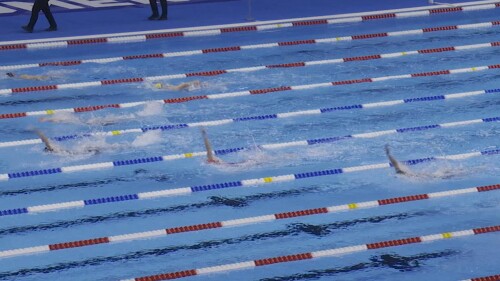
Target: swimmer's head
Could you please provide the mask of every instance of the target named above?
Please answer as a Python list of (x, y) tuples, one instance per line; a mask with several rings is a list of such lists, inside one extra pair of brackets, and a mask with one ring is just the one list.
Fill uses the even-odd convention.
[(163, 84), (161, 83), (155, 83), (153, 86), (158, 89), (161, 89), (163, 86)]
[(202, 86), (202, 83), (198, 80), (194, 80), (196, 81), (192, 81), (192, 84), (194, 87), (198, 87), (197, 88)]
[(9, 77), (14, 77), (15, 75), (15, 74), (11, 72), (7, 72), (6, 75)]

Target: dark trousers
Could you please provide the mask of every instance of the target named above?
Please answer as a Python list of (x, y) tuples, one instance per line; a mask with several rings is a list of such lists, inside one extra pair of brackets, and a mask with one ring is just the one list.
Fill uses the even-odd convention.
[(39, 12), (42, 11), (45, 15), (50, 25), (50, 27), (57, 27), (57, 25), (53, 16), (51, 12), (48, 4), (49, 0), (35, 0), (32, 10), (31, 17), (28, 26), (29, 28), (33, 29), (38, 19)]
[[(162, 8), (162, 12), (161, 17), (167, 17), (168, 13), (168, 11), (167, 0), (160, 0), (160, 3)], [(153, 16), (159, 16), (158, 7), (156, 0), (149, 0), (152, 11)]]

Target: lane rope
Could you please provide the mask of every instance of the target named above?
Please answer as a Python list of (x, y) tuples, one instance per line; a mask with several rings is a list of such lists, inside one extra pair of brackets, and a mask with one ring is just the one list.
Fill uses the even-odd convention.
[(99, 44), (108, 43), (129, 43), (142, 42), (154, 39), (163, 39), (184, 37), (207, 36), (211, 36), (237, 32), (259, 31), (282, 28), (298, 27), (318, 25), (339, 24), (358, 22), (371, 21), (381, 19), (418, 17), (455, 12), (475, 11), (480, 10), (495, 9), (500, 7), (500, 3), (491, 3), (491, 4), (468, 6), (461, 6), (457, 3), (455, 7), (431, 8), (427, 10), (396, 13), (388, 13), (370, 14), (362, 16), (343, 18), (320, 18), (301, 21), (294, 21), (282, 22), (274, 24), (252, 25), (243, 25), (211, 29), (202, 29), (190, 31), (164, 32), (158, 32), (147, 34), (120, 36), (112, 35), (105, 37), (100, 36), (76, 39), (47, 41), (45, 40), (34, 43), (0, 44), (0, 51), (27, 49), (54, 48), (58, 48), (79, 45)]
[(123, 281), (136, 281), (167, 280), (183, 278), (192, 276), (219, 273), (237, 270), (249, 269), (261, 266), (265, 266), (275, 264), (292, 262), (327, 257), (337, 257), (343, 255), (355, 253), (370, 250), (376, 250), (391, 247), (402, 246), (414, 244), (427, 243), (436, 241), (468, 236), (492, 233), (500, 231), (500, 225), (499, 225), (442, 233), (406, 238), (364, 244), (323, 250), (304, 253), (300, 253), (248, 261), (207, 267), (159, 274), (122, 280)]
[[(230, 188), (247, 187), (279, 182), (286, 182), (317, 177), (329, 176), (357, 172), (389, 168), (391, 168), (391, 163), (380, 163), (324, 170), (274, 176), (218, 183), (168, 189), (130, 194), (64, 202), (0, 210), (0, 216), (6, 216), (36, 213), (66, 209), (80, 208), (98, 205), (128, 201), (143, 200), (165, 197), (169, 197), (185, 195), (196, 193)], [(410, 166), (426, 162), (441, 160), (461, 160), (481, 156), (488, 156), (500, 154), (500, 149), (492, 149), (490, 150), (478, 151), (466, 153), (438, 156), (402, 161), (404, 165)], [(53, 173), (61, 173), (61, 170), (44, 170), (44, 174)], [(161, 161), (157, 159), (150, 159), (150, 162)], [(24, 177), (27, 175), (13, 175)], [(127, 165), (129, 163), (118, 163)]]
[(464, 281), (499, 281), (500, 279), (500, 274), (496, 275), (493, 275), (481, 277), (478, 277), (469, 279), (461, 280)]
[[(366, 60), (386, 58), (390, 58), (408, 55), (423, 54), (463, 50), (468, 50), (472, 49), (499, 46), (500, 42), (496, 41), (487, 43), (456, 46), (448, 46), (446, 47), (398, 52), (385, 54), (378, 54), (356, 57), (350, 57), (332, 60), (325, 60), (305, 62), (299, 62), (277, 65), (272, 65), (259, 68), (251, 68), (246, 71), (254, 71), (267, 68), (280, 67), (292, 67), (331, 63), (341, 63), (345, 62)], [(144, 59), (161, 59), (171, 57), (175, 57), (188, 56), (202, 54), (213, 54), (218, 52), (209, 52), (202, 50), (196, 50), (192, 51), (188, 51), (167, 53), (155, 53), (123, 56), (119, 57), (112, 57), (96, 59), (78, 60), (65, 61), (47, 62), (29, 64), (9, 65), (0, 66), (0, 70), (14, 70), (38, 67), (55, 66), (67, 66), (78, 65), (88, 63), (97, 63), (102, 64), (120, 61)], [(221, 53), (225, 50), (230, 51), (235, 47), (220, 48)], [(238, 46), (240, 50), (248, 49), (243, 46)], [(233, 69), (232, 72), (238, 71), (243, 71), (243, 69)], [(195, 76), (194, 73), (189, 73), (185, 76)], [(210, 73), (206, 71), (202, 73)], [(304, 65), (297, 65), (299, 64), (306, 64)]]
[[(201, 127), (226, 125), (232, 123), (251, 121), (262, 121), (266, 120), (290, 118), (300, 116), (316, 115), (332, 113), (339, 111), (356, 110), (398, 105), (417, 102), (430, 102), (475, 96), (490, 93), (500, 93), (500, 89), (491, 89), (487, 90), (483, 90), (452, 94), (396, 100), (378, 102), (362, 104), (358, 104), (306, 110), (291, 112), (276, 113), (253, 116), (248, 116), (190, 123), (184, 123), (157, 125), (148, 126), (140, 128), (135, 128), (98, 132), (92, 132), (81, 134), (76, 134), (52, 137), (51, 139), (59, 142), (95, 136), (118, 136), (126, 134), (138, 134), (145, 133), (149, 131), (159, 130), (163, 131)], [(30, 139), (0, 142), (0, 148), (13, 147), (27, 145), (35, 145), (43, 143), (39, 138), (34, 139)]]
[[(500, 20), (499, 21), (473, 24), (441, 27), (418, 29), (420, 30), (392, 32), (386, 32), (374, 34), (360, 35), (334, 38), (303, 40), (289, 42), (271, 43), (267, 44), (251, 45), (251, 48), (269, 47), (288, 46), (293, 46), (305, 44), (329, 43), (348, 40), (365, 39), (393, 36), (421, 34), (427, 32), (462, 29), (473, 29), (496, 26), (500, 25)], [(169, 75), (141, 77), (110, 79), (100, 81), (84, 82), (35, 86), (4, 89), (0, 89), (0, 95), (9, 95), (15, 93), (22, 93), (63, 89), (69, 89), (90, 87), (128, 83), (139, 83), (152, 80), (180, 78), (186, 77), (186, 74), (178, 74), (174, 75)], [(192, 76), (205, 76), (218, 75), (216, 72), (202, 72)], [(223, 51), (241, 50), (243, 47), (231, 47), (229, 49), (225, 47)], [(213, 51), (220, 51), (220, 48), (217, 48)], [(205, 50), (205, 52), (211, 52), (211, 50)]]
[(495, 185), (482, 186), (422, 194), (418, 194), (399, 197), (339, 205), (301, 210), (249, 217), (190, 225), (132, 233), (102, 237), (44, 245), (13, 249), (0, 251), (0, 258), (8, 258), (23, 255), (28, 255), (59, 250), (84, 247), (100, 244), (127, 242), (142, 239), (148, 239), (190, 232), (204, 231), (210, 229), (236, 227), (253, 224), (268, 222), (274, 222), (278, 220), (309, 216), (337, 213), (347, 211), (391, 205), (437, 198), (441, 198), (467, 194), (477, 193), (500, 190), (500, 184), (493, 184)]
[[(445, 128), (460, 126), (476, 125), (481, 123), (500, 122), (500, 117), (490, 117), (486, 118), (458, 121), (445, 123), (395, 129), (386, 130), (340, 136), (310, 139), (299, 141), (265, 144), (258, 146), (259, 148), (269, 150), (329, 143), (360, 138), (372, 138), (394, 134), (412, 132), (419, 132), (432, 129)], [(100, 170), (104, 168), (113, 168), (131, 165), (145, 164), (154, 162), (169, 161), (190, 158), (206, 156), (206, 151), (193, 152), (169, 155), (148, 157), (135, 159), (123, 160), (119, 160), (112, 162), (104, 162), (81, 165), (61, 167), (57, 168), (47, 168), (39, 170), (35, 170), (19, 172), (15, 172), (0, 174), (0, 181), (35, 176), (50, 175), (62, 173), (70, 173), (94, 170)], [(223, 155), (253, 149), (250, 147), (240, 147), (236, 148), (232, 148), (216, 150), (214, 152), (215, 155)]]

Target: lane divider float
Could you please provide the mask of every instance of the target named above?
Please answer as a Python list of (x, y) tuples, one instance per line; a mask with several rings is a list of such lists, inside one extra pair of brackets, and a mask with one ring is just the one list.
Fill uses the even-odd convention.
[(370, 250), (376, 250), (391, 247), (402, 246), (414, 244), (425, 243), (467, 236), (498, 232), (500, 231), (500, 225), (483, 227), (458, 231), (449, 232), (399, 239), (364, 244), (323, 250), (304, 253), (300, 253), (261, 259), (221, 265), (202, 268), (179, 271), (121, 280), (124, 281), (150, 281), (178, 279), (192, 276), (219, 273), (237, 270), (249, 269), (261, 266), (265, 266), (275, 264), (292, 262), (327, 257), (332, 257)]
[[(176, 103), (187, 102), (192, 100), (209, 99), (218, 99), (232, 97), (251, 95), (264, 94), (276, 92), (299, 90), (319, 88), (331, 86), (340, 86), (353, 84), (377, 82), (400, 79), (414, 78), (435, 76), (464, 73), (474, 72), (500, 68), (500, 64), (494, 64), (496, 65), (480, 66), (457, 69), (433, 71), (409, 74), (405, 74), (367, 78), (343, 80), (330, 82), (289, 86), (284, 86), (243, 91), (195, 96), (191, 96), (169, 99), (165, 99), (163, 103)], [(25, 93), (49, 90), (54, 90), (66, 88), (79, 88), (74, 86), (80, 83), (75, 84), (55, 85), (36, 86), (23, 88), (5, 89), (0, 89), (0, 95), (9, 95), (13, 93)], [(100, 82), (84, 82), (93, 86), (110, 85), (114, 85), (124, 83), (141, 83), (150, 80), (157, 80), (159, 76), (154, 77), (138, 78), (133, 78), (110, 80), (106, 80), (106, 83)]]
[[(348, 135), (304, 140), (280, 143), (276, 143), (259, 145), (258, 147), (262, 149), (278, 149), (301, 146), (305, 146), (329, 143), (346, 140), (361, 138), (372, 138), (400, 133), (423, 131), (433, 129), (472, 125), (483, 123), (500, 122), (500, 117), (491, 117), (489, 118), (475, 119), (444, 123), (395, 129)], [(113, 168), (130, 165), (145, 164), (154, 162), (169, 161), (188, 158), (201, 157), (206, 155), (205, 151), (195, 152), (161, 156), (157, 156), (127, 160), (120, 160), (112, 162), (104, 162), (81, 165), (55, 168), (49, 168), (37, 170), (0, 174), (0, 181), (35, 176), (50, 175), (62, 173), (70, 173), (94, 170), (100, 170), (104, 168)], [(213, 151), (217, 156), (253, 149), (249, 147), (239, 147), (217, 150)]]
[(218, 35), (237, 32), (260, 31), (281, 28), (298, 27), (318, 25), (360, 22), (382, 19), (415, 17), (433, 15), (454, 12), (494, 9), (500, 7), (500, 3), (491, 4), (471, 6), (459, 6), (455, 3), (455, 7), (435, 8), (421, 11), (417, 11), (396, 13), (383, 13), (354, 17), (325, 19), (325, 18), (300, 21), (295, 21), (283, 22), (274, 24), (254, 25), (244, 25), (220, 28), (200, 30), (171, 32), (163, 32), (146, 34), (123, 36), (115, 36), (87, 38), (66, 40), (58, 40), (33, 43), (0, 44), (0, 51), (27, 49), (53, 48), (83, 45), (109, 43), (123, 43), (142, 42), (153, 39), (163, 39), (183, 37), (208, 36)]
[[(392, 58), (402, 56), (420, 54), (428, 54), (433, 53), (473, 49), (500, 46), (500, 41), (486, 43), (455, 46), (449, 46), (437, 48), (407, 51), (384, 54), (377, 54), (364, 56), (352, 57), (330, 60), (325, 60), (305, 62), (299, 62), (259, 67), (254, 67), (239, 69), (234, 69), (230, 72), (241, 71), (254, 71), (267, 68), (280, 67), (295, 67), (319, 64), (338, 63), (386, 58)], [(149, 59), (160, 59), (172, 57), (188, 56), (202, 54), (213, 54), (218, 52), (210, 52), (202, 50), (197, 50), (193, 51), (188, 51), (168, 53), (158, 53), (105, 58), (97, 59), (78, 60), (25, 64), (0, 66), (0, 70), (14, 70), (38, 67), (53, 66), (67, 66), (78, 65), (88, 63), (98, 63), (103, 64), (126, 60)], [(225, 50), (230, 51), (235, 47), (227, 47), (225, 48), (220, 48), (221, 53)], [(251, 49), (243, 46), (239, 46), (239, 50)], [(196, 76), (195, 73), (189, 73), (185, 76)], [(266, 47), (274, 47), (267, 44)], [(210, 73), (209, 71), (199, 73)]]
[[(36, 213), (51, 211), (59, 211), (65, 209), (81, 208), (86, 207), (105, 204), (129, 201), (155, 199), (155, 198), (179, 196), (202, 192), (231, 188), (257, 186), (265, 184), (280, 182), (286, 182), (317, 177), (329, 176), (357, 172), (389, 168), (391, 167), (391, 163), (378, 163), (372, 164), (324, 170), (274, 176), (210, 184), (145, 192), (134, 194), (121, 195), (56, 203), (0, 210), (0, 216), (7, 216)], [(481, 156), (488, 156), (500, 154), (500, 149), (494, 149), (490, 150), (478, 151), (466, 153), (431, 157), (402, 161), (404, 165), (410, 166), (426, 162), (441, 160), (461, 160)], [(44, 174), (51, 173), (61, 173), (61, 170), (44, 170)], [(151, 159), (150, 162), (157, 161), (161, 161), (156, 159)], [(33, 175), (18, 175), (23, 177)], [(118, 164), (128, 165), (128, 163), (120, 163)]]
[[(198, 127), (226, 125), (232, 123), (251, 121), (260, 121), (274, 119), (279, 119), (310, 115), (318, 115), (340, 111), (366, 109), (379, 107), (400, 105), (402, 104), (418, 102), (429, 102), (439, 100), (469, 97), (489, 93), (500, 93), (500, 89), (485, 90), (445, 95), (415, 98), (411, 98), (400, 100), (396, 100), (363, 104), (359, 104), (299, 111), (267, 114), (255, 116), (248, 116), (233, 118), (229, 118), (217, 120), (196, 122), (192, 123), (180, 123), (174, 124), (156, 125), (139, 128), (134, 128), (119, 130), (114, 130), (110, 131), (68, 135), (52, 137), (51, 139), (58, 142), (87, 137), (98, 136), (116, 136), (133, 133), (144, 133), (149, 131), (158, 130), (164, 131), (180, 129), (184, 129)], [(26, 145), (31, 145), (40, 144), (43, 142), (38, 138), (34, 139), (28, 139), (4, 142), (0, 142), (0, 148), (11, 147)]]
[(85, 247), (100, 244), (114, 243), (144, 239), (156, 238), (176, 234), (201, 231), (219, 228), (239, 227), (245, 225), (268, 222), (273, 222), (278, 220), (309, 216), (337, 213), (347, 211), (391, 205), (437, 198), (451, 197), (452, 196), (500, 190), (500, 184), (492, 185), (450, 190), (446, 191), (412, 195), (369, 201), (317, 208), (264, 215), (220, 221), (203, 223), (192, 225), (179, 226), (170, 228), (154, 230), (104, 237), (92, 238), (81, 240), (64, 242), (53, 244), (6, 250), (0, 251), (0, 258), (8, 258), (23, 255), (27, 255), (66, 249)]
[[(15, 93), (22, 93), (53, 90), (64, 89), (70, 89), (90, 87), (131, 83), (140, 83), (155, 80), (165, 79), (184, 78), (188, 76), (185, 74), (177, 74), (173, 75), (167, 75), (143, 77), (122, 78), (88, 82), (82, 82), (62, 84), (47, 85), (24, 87), (5, 89), (0, 89), (0, 95), (9, 95)], [(344, 37), (321, 39), (303, 40), (288, 42), (252, 45), (252, 48), (287, 46), (292, 46), (306, 44), (329, 43), (347, 40), (366, 39), (381, 37), (415, 34), (422, 34), (426, 30), (425, 32), (460, 29), (466, 29), (495, 26), (500, 25), (500, 19), (499, 21), (466, 25), (458, 27), (441, 27), (410, 31), (406, 31), (387, 33), (382, 33)], [(218, 70), (216, 71), (199, 72), (197, 73), (189, 74), (189, 76), (208, 76), (219, 75), (227, 72), (227, 70)], [(228, 49), (223, 47), (225, 52), (230, 51), (237, 51), (243, 49), (240, 47), (232, 47)], [(252, 68), (246, 68), (244, 69), (240, 69), (237, 71), (247, 71)], [(222, 49), (213, 49), (216, 51), (220, 51)], [(211, 52), (210, 50), (205, 52)]]
[(489, 276), (479, 277), (469, 279), (461, 280), (464, 281), (500, 281), (500, 274), (496, 274), (498, 275), (493, 275)]
[[(50, 115), (66, 112), (75, 113), (89, 112), (101, 110), (109, 108), (116, 109), (130, 108), (139, 106), (143, 106), (152, 103), (165, 103), (165, 100), (151, 100), (149, 101), (140, 101), (127, 103), (115, 104), (97, 105), (85, 107), (80, 107), (61, 109), (55, 109), (39, 111), (35, 111), (23, 112), (0, 114), (0, 119), (20, 118), (29, 116)], [(481, 90), (466, 92), (442, 95), (431, 96), (416, 98), (415, 97), (402, 100), (396, 100), (374, 103), (360, 104), (356, 105), (342, 106), (338, 108), (350, 108), (348, 107), (357, 108), (364, 108), (384, 106), (394, 105), (404, 103), (424, 101), (428, 101), (452, 99), (462, 98), (490, 93), (496, 93), (500, 92), (500, 89), (487, 89), (485, 90)], [(1, 143), (0, 147), (2, 147)]]

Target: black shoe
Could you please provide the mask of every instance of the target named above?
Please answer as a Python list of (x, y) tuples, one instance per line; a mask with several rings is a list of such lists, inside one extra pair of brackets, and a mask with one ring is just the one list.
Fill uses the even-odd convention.
[(52, 27), (54, 26), (52, 26), (46, 29), (45, 30), (45, 31), (49, 31), (49, 32), (53, 31), (57, 31), (57, 26)]
[(157, 19), (160, 20), (167, 20), (168, 19), (167, 16), (163, 16), (162, 14), (162, 16)]
[(33, 32), (33, 28), (30, 27), (26, 25), (27, 26), (22, 26), (22, 29), (29, 33), (32, 33)]
[(149, 17), (147, 18), (150, 20), (156, 20), (160, 17), (159, 16), (154, 14)]

